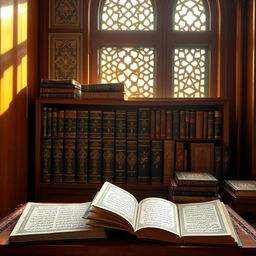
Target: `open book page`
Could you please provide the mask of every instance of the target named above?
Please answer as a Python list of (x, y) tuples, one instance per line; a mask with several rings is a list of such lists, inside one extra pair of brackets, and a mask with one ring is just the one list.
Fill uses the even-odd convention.
[(207, 235), (216, 236), (220, 236), (231, 235), (231, 232), (220, 202), (219, 200), (213, 200), (215, 201), (210, 201), (202, 203), (186, 204), (182, 204), (178, 205), (180, 217), (181, 234), (184, 238), (184, 236), (209, 236)]
[(108, 182), (105, 182), (99, 192), (96, 196), (92, 202), (92, 206), (107, 210), (120, 216), (129, 222), (134, 229), (135, 223), (138, 203), (136, 199), (133, 195), (119, 187), (112, 184)]
[(158, 198), (146, 198), (139, 203), (138, 210), (136, 226), (136, 231), (145, 228), (155, 228), (164, 230), (180, 235), (179, 221), (178, 216), (177, 206), (170, 201), (164, 199)]
[(28, 203), (25, 209), (15, 227), (11, 234), (12, 235), (19, 235), (42, 234), (47, 234), (61, 232), (69, 232), (83, 230), (93, 228), (87, 225), (85, 220), (82, 217), (87, 210), (91, 203), (69, 204), (48, 204), (32, 203)]

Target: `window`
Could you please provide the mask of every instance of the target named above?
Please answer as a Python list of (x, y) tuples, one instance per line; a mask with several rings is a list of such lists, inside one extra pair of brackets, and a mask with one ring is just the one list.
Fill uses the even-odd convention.
[(216, 0), (105, 0), (101, 1), (97, 0), (91, 4), (91, 52), (90, 66), (92, 70), (90, 74), (90, 82), (124, 82), (126, 86), (126, 92), (129, 97), (202, 97), (216, 96), (217, 92), (218, 34), (218, 16)]

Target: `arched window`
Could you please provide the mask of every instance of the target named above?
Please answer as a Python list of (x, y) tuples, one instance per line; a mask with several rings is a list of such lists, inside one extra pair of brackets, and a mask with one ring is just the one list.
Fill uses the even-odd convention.
[(100, 82), (104, 83), (117, 82), (124, 82), (126, 86), (126, 92), (129, 97), (205, 97), (217, 95), (218, 59), (218, 12), (216, 0), (99, 0), (91, 1), (91, 14), (90, 69), (90, 82)]

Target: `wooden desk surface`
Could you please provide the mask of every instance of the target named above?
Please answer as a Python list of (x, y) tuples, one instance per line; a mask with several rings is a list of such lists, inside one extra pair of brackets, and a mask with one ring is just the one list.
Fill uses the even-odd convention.
[(79, 255), (88, 256), (126, 256), (135, 255), (144, 256), (144, 255), (151, 256), (170, 255), (179, 256), (217, 256), (221, 255), (244, 256), (256, 256), (256, 248), (227, 247), (215, 246), (175, 245), (162, 243), (133, 242), (121, 240), (108, 240), (106, 241), (93, 241), (52, 244), (23, 245), (21, 246), (0, 246), (0, 255), (17, 255), (21, 256), (26, 255), (51, 256), (49, 255), (74, 256), (81, 256)]

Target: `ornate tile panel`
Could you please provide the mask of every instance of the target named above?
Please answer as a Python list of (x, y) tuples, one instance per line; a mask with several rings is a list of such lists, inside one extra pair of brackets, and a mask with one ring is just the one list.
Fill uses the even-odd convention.
[(83, 23), (83, 0), (49, 0), (49, 27), (52, 28), (81, 28)]
[(82, 83), (82, 34), (78, 33), (66, 34), (51, 33), (53, 34), (49, 34), (49, 56), (48, 60), (49, 72), (49, 77), (53, 79), (74, 79)]

